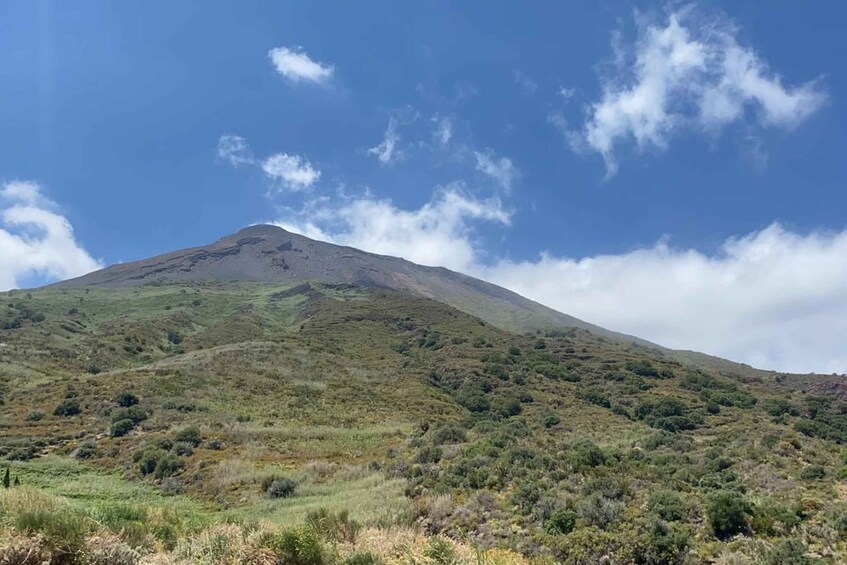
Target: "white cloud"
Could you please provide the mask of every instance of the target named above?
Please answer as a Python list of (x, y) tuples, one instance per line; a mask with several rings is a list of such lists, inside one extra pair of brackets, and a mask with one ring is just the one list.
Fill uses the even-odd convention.
[(291, 48), (279, 47), (270, 50), (268, 54), (277, 72), (293, 82), (303, 81), (321, 84), (328, 82), (333, 76), (334, 66), (313, 61), (303, 49), (299, 47)]
[(435, 124), (435, 129), (434, 136), (441, 147), (446, 147), (450, 142), (453, 136), (453, 125), (452, 120), (448, 117), (444, 117), (436, 115), (431, 119)]
[(505, 157), (497, 158), (490, 150), (485, 152), (474, 151), (474, 155), (476, 159), (476, 169), (486, 175), (494, 179), (505, 191), (510, 191), (513, 182), (519, 173), (509, 158)]
[(696, 20), (692, 8), (671, 13), (665, 25), (640, 24), (639, 39), (631, 50), (624, 49), (619, 39), (614, 41), (616, 74), (603, 83), (602, 98), (590, 106), (585, 124), (575, 145), (589, 148), (603, 155), (608, 176), (617, 172), (616, 146), (631, 138), (640, 151), (650, 147), (665, 149), (672, 134), (681, 128), (693, 128), (712, 133), (734, 122), (752, 120), (763, 126), (790, 128), (800, 123), (820, 108), (826, 99), (815, 80), (796, 87), (784, 86), (780, 77), (772, 72), (752, 49), (741, 46), (736, 39), (736, 28), (729, 23), (718, 21), (708, 22)]
[(526, 94), (532, 95), (536, 93), (539, 87), (538, 83), (519, 69), (514, 69), (513, 74), (515, 82), (520, 85)]
[(17, 287), (29, 276), (37, 275), (51, 279), (63, 279), (78, 276), (102, 267), (101, 263), (90, 256), (75, 240), (72, 228), (67, 219), (53, 210), (55, 205), (43, 196), (39, 185), (33, 182), (14, 181), (5, 184), (0, 192), (0, 291)]
[(291, 155), (284, 153), (278, 153), (268, 157), (261, 163), (261, 167), (268, 176), (279, 181), (287, 188), (293, 190), (302, 190), (310, 188), (320, 177), (320, 171), (316, 170), (308, 161), (298, 155)]
[(626, 253), (579, 258), (557, 257), (548, 253), (529, 261), (490, 260), (473, 234), (480, 221), (508, 225), (511, 217), (498, 200), (478, 200), (457, 186), (439, 190), (431, 201), (418, 209), (405, 210), (388, 201), (366, 196), (334, 204), (325, 199), (278, 222), (282, 227), (314, 238), (404, 258), (426, 265), (440, 265), (491, 281), (558, 310), (614, 330), (632, 334), (669, 347), (701, 351), (764, 368), (798, 372), (847, 373), (847, 352), (843, 344), (847, 323), (847, 232), (798, 234), (775, 224), (742, 237), (728, 238), (718, 252), (709, 254), (693, 249), (674, 248), (665, 241)]
[(801, 372), (847, 372), (847, 353), (843, 345), (847, 325), (847, 232), (796, 234), (774, 224), (763, 230), (726, 241), (718, 254), (708, 255), (692, 249), (674, 249), (662, 241), (653, 247), (622, 254), (573, 259), (542, 255), (537, 261), (501, 262), (490, 267), (476, 267), (476, 274), (551, 307), (605, 327), (638, 336), (669, 347), (697, 350), (764, 368)]
[(383, 141), (379, 144), (369, 149), (368, 154), (376, 155), (379, 161), (384, 164), (388, 164), (395, 160), (399, 157), (399, 152), (395, 152), (397, 144), (399, 140), (399, 135), (397, 132), (397, 121), (394, 117), (390, 117)]
[(264, 159), (258, 159), (254, 156), (248, 143), (242, 136), (227, 134), (220, 137), (217, 148), (218, 157), (227, 161), (234, 167), (244, 164), (261, 168), (267, 176), (281, 187), (294, 191), (310, 189), (320, 178), (321, 172), (302, 156), (282, 152), (271, 155)]
[(255, 164), (255, 160), (246, 141), (243, 137), (236, 135), (222, 135), (219, 139), (217, 150), (218, 157), (227, 160), (232, 166), (236, 167), (241, 164)]
[(468, 193), (458, 184), (437, 191), (432, 200), (416, 210), (402, 210), (390, 201), (367, 196), (351, 199), (340, 205), (334, 205), (326, 201), (320, 201), (298, 214), (294, 214), (277, 222), (283, 228), (317, 239), (354, 247), (376, 253), (403, 257), (420, 264), (465, 270), (479, 260), (472, 236), (472, 221), (490, 221), (506, 225), (510, 222), (510, 214), (502, 206), (498, 199), (478, 199)]
[(570, 88), (561, 86), (560, 87), (558, 92), (560, 96), (566, 100), (570, 100), (576, 93), (576, 89), (572, 87)]

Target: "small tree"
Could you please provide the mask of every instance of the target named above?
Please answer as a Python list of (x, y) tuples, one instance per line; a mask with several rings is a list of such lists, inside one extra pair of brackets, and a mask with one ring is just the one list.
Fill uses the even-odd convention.
[(11, 484), (10, 479), (10, 467), (7, 466), (5, 472), (3, 479), (3, 487), (6, 489), (10, 488)]

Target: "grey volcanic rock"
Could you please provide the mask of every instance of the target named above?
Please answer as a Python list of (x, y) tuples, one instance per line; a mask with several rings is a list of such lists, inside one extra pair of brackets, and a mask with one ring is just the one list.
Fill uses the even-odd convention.
[(55, 288), (99, 287), (106, 288), (121, 288), (147, 284), (160, 284), (194, 281), (251, 281), (281, 283), (298, 283), (310, 281), (387, 289), (435, 299), (477, 316), (495, 325), (511, 331), (526, 331), (571, 327), (587, 329), (597, 334), (656, 347), (649, 342), (607, 330), (551, 309), (503, 288), (441, 267), (425, 267), (399, 258), (384, 256), (313, 240), (270, 225), (258, 225), (249, 227), (209, 245), (182, 250), (135, 262), (114, 265), (99, 271), (51, 285)]

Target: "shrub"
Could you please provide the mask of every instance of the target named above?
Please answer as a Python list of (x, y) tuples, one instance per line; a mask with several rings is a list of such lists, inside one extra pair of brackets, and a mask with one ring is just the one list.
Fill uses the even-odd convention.
[(123, 420), (130, 420), (134, 425), (146, 420), (149, 416), (147, 412), (138, 406), (131, 406), (131, 407), (119, 409), (111, 413), (111, 419), (113, 423)]
[(119, 393), (115, 400), (115, 401), (119, 406), (127, 408), (138, 404), (139, 400), (137, 396), (131, 392), (127, 391)]
[(512, 396), (503, 396), (495, 399), (492, 405), (492, 412), (500, 418), (508, 418), (520, 414), (522, 409), (520, 401), (516, 398)]
[(271, 476), (262, 480), (262, 491), (271, 498), (287, 498), (293, 495), (297, 486), (296, 482), (291, 479), (284, 477), (279, 478)]
[(132, 420), (128, 419), (123, 419), (112, 423), (110, 430), (110, 435), (113, 437), (122, 437), (126, 435), (135, 428), (135, 424)]
[(590, 389), (576, 393), (578, 397), (587, 402), (606, 408), (611, 408), (611, 402), (607, 395), (601, 391)]
[(621, 501), (609, 499), (600, 493), (594, 493), (581, 500), (578, 509), (578, 514), (587, 525), (597, 527), (604, 530), (619, 519), (623, 511), (625, 504)]
[(95, 442), (91, 440), (87, 440), (80, 445), (73, 453), (74, 457), (78, 459), (87, 459), (93, 456), (97, 453), (97, 446)]
[(158, 479), (174, 475), (184, 467), (184, 460), (181, 458), (162, 449), (153, 447), (149, 447), (142, 452), (138, 458), (138, 464), (140, 472), (144, 475), (152, 474)]
[(545, 529), (548, 534), (555, 535), (568, 534), (573, 530), (576, 524), (577, 515), (573, 510), (565, 509), (561, 509), (554, 512), (546, 522)]
[(653, 493), (648, 502), (648, 509), (664, 521), (678, 521), (683, 519), (687, 513), (687, 509), (679, 493), (669, 490), (661, 490)]
[(543, 424), (545, 428), (551, 428), (559, 424), (561, 420), (556, 414), (549, 414), (544, 417)]
[(154, 471), (154, 476), (158, 479), (169, 477), (179, 472), (184, 467), (185, 463), (181, 457), (170, 453), (167, 453), (159, 459)]
[(417, 463), (424, 464), (434, 464), (440, 462), (442, 455), (442, 449), (435, 446), (424, 446), (419, 451), (415, 459)]
[(345, 510), (335, 513), (323, 508), (308, 512), (306, 519), (306, 524), (319, 534), (323, 539), (333, 542), (342, 542), (353, 543), (356, 539), (361, 527), (359, 523), (351, 519), (348, 511)]
[(188, 442), (184, 442), (180, 441), (175, 443), (173, 447), (173, 450), (176, 455), (183, 456), (187, 457), (193, 455), (194, 445)]
[(798, 515), (787, 508), (766, 499), (752, 508), (749, 521), (751, 527), (756, 534), (768, 536), (774, 536), (786, 534), (792, 530), (800, 523), (800, 519)]
[(801, 479), (810, 481), (814, 480), (818, 480), (824, 478), (826, 474), (826, 471), (824, 467), (820, 465), (811, 465), (806, 467), (801, 471), (800, 476)]
[(56, 416), (69, 417), (77, 415), (81, 413), (81, 409), (79, 401), (75, 398), (66, 398), (59, 405), (58, 404), (52, 413)]
[(455, 550), (452, 543), (447, 539), (441, 536), (430, 538), (428, 545), (424, 551), (424, 556), (430, 559), (436, 565), (451, 565), (457, 561)]
[(646, 543), (640, 550), (636, 561), (640, 563), (657, 564), (674, 564), (683, 563), (686, 552), (691, 543), (691, 538), (687, 531), (669, 524), (661, 520), (653, 520), (646, 533)]
[(533, 481), (529, 481), (523, 483), (516, 489), (511, 498), (513, 504), (518, 507), (519, 511), (524, 515), (530, 514), (541, 497), (541, 491), (538, 485)]
[(177, 442), (183, 442), (188, 443), (195, 447), (199, 446), (202, 441), (202, 436), (198, 427), (194, 426), (189, 426), (179, 431), (175, 434), (174, 439)]
[(648, 377), (660, 378), (660, 374), (656, 368), (647, 360), (642, 360), (634, 361), (635, 360), (626, 362), (626, 369), (638, 375)]
[(276, 555), (280, 563), (288, 565), (323, 565), (328, 562), (324, 546), (315, 530), (308, 527), (303, 526), (284, 531), (273, 536), (268, 542), (268, 546)]
[(451, 424), (447, 424), (441, 426), (432, 433), (432, 443), (435, 445), (462, 443), (468, 440), (466, 431), (458, 426)]
[(747, 531), (747, 523), (746, 516), (748, 512), (748, 505), (740, 493), (730, 490), (717, 490), (708, 497), (706, 504), (706, 514), (708, 522), (716, 537), (723, 539)]
[(26, 420), (31, 422), (40, 421), (44, 416), (44, 412), (40, 410), (33, 410), (26, 416)]
[(787, 539), (775, 545), (770, 551), (764, 561), (765, 565), (812, 565), (820, 562), (807, 556), (806, 555), (806, 545), (799, 539)]
[(595, 444), (588, 440), (584, 440), (572, 446), (571, 457), (572, 464), (578, 469), (591, 468), (604, 464), (606, 460), (605, 455), (601, 449)]

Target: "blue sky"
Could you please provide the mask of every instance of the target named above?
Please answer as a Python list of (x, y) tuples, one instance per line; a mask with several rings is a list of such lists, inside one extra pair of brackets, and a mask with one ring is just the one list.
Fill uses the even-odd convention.
[(560, 3), (332, 3), (6, 3), (0, 6), (0, 207), (0, 287), (26, 286), (215, 239), (251, 223), (274, 222), (311, 236), (459, 270), (494, 281), (565, 312), (674, 347), (698, 349), (769, 368), (847, 372), (847, 355), (841, 346), (847, 333), (846, 132), (840, 3), (705, 2), (692, 5), (613, 1)]

